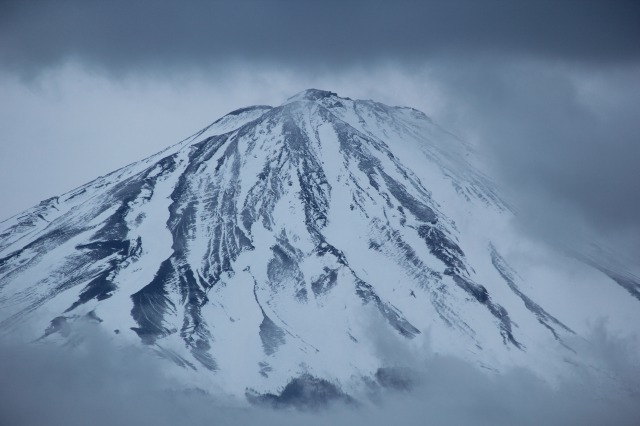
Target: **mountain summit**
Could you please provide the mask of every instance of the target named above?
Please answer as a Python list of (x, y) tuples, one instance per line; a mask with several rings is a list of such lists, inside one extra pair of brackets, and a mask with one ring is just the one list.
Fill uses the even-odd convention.
[[(234, 395), (268, 398), (292, 385), (320, 386), (348, 396), (373, 383), (384, 386), (393, 365), (382, 346), (389, 340), (397, 350), (419, 351), (427, 345), (434, 351), (459, 355), (491, 370), (526, 365), (550, 375), (579, 358), (570, 341), (585, 331), (584, 321), (594, 302), (581, 294), (571, 277), (595, 276), (590, 294), (605, 293), (620, 300), (620, 309), (636, 309), (637, 300), (600, 270), (575, 260), (558, 260), (533, 271), (511, 263), (508, 256), (526, 245), (536, 254), (536, 243), (524, 241), (510, 226), (514, 214), (488, 178), (476, 168), (470, 147), (432, 122), (425, 114), (414, 109), (340, 97), (331, 92), (312, 89), (297, 94), (278, 107), (256, 106), (233, 111), (197, 133), (158, 154), (100, 178), (0, 223), (0, 332), (43, 342), (69, 339), (77, 321), (88, 321), (109, 333), (116, 345), (141, 345), (174, 367), (175, 375), (200, 388), (222, 388)], [(631, 276), (627, 286), (639, 286)]]

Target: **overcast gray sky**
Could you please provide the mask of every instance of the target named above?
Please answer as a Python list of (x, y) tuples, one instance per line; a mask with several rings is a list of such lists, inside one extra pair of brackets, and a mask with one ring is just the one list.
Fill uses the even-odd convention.
[(474, 143), (515, 203), (528, 229), (540, 234), (568, 234), (580, 231), (619, 246), (631, 256), (640, 256), (640, 41), (640, 3), (636, 1), (408, 1), (231, 1), (223, 2), (133, 1), (4, 1), (0, 7), (0, 220), (112, 170), (164, 148), (235, 108), (255, 104), (278, 104), (301, 89), (316, 87), (337, 91), (341, 95), (417, 107), (460, 136)]

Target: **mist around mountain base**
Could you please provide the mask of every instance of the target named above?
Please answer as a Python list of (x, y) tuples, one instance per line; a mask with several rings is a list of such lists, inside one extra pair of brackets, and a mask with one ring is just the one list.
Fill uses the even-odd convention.
[[(167, 425), (315, 425), (462, 424), (485, 425), (600, 425), (604, 424), (635, 425), (640, 416), (640, 360), (633, 348), (638, 342), (612, 337), (608, 332), (605, 320), (596, 323), (587, 341), (571, 343), (581, 345), (581, 350), (600, 366), (606, 366), (607, 370), (595, 372), (579, 367), (555, 384), (549, 384), (525, 368), (513, 369), (502, 374), (481, 369), (454, 356), (441, 355), (427, 349), (424, 353), (409, 353), (398, 344), (396, 335), (380, 331), (376, 337), (379, 351), (398, 380), (379, 380), (368, 395), (361, 395), (349, 402), (337, 401), (316, 404), (312, 401), (297, 405), (283, 405), (279, 408), (251, 404), (231, 398), (222, 390), (217, 394), (197, 389), (180, 389), (166, 375), (161, 363), (138, 348), (115, 348), (107, 337), (93, 325), (80, 326), (74, 333), (73, 344), (65, 347), (49, 344), (22, 344), (5, 340), (0, 345), (0, 424), (19, 426), (45, 424), (51, 426), (138, 424)], [(624, 383), (622, 392), (614, 383)]]

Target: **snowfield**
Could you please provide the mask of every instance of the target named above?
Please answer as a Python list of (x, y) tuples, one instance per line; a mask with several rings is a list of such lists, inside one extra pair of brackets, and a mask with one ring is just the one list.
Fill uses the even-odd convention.
[(389, 341), (412, 356), (425, 351), (454, 356), (496, 373), (524, 365), (550, 384), (579, 368), (600, 369), (580, 349), (597, 319), (606, 317), (608, 328), (623, 336), (637, 333), (640, 322), (640, 279), (624, 271), (613, 271), (603, 258), (578, 259), (557, 253), (521, 235), (513, 225), (514, 214), (489, 177), (479, 170), (471, 148), (414, 109), (340, 97), (333, 93), (310, 88), (276, 107), (256, 106), (234, 111), (201, 131), (162, 152), (51, 199), (0, 223), (0, 334), (28, 341), (69, 343), (76, 323), (89, 323), (105, 332), (117, 348), (139, 347), (166, 365), (165, 372), (186, 387), (227, 394), (241, 401), (274, 399), (290, 384), (305, 383), (344, 398), (358, 397), (374, 386), (387, 386), (397, 362), (384, 350)]

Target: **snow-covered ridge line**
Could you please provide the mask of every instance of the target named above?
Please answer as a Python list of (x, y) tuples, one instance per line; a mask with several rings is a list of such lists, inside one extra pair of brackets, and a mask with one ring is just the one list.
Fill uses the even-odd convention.
[[(554, 295), (560, 290), (572, 295), (572, 302), (589, 313), (595, 306), (584, 293), (571, 294), (571, 274), (591, 274), (592, 265), (568, 263), (544, 266), (544, 281), (519, 264), (514, 247), (527, 246), (527, 253), (540, 253), (535, 244), (524, 241), (509, 225), (513, 215), (488, 177), (476, 169), (468, 146), (440, 128), (418, 110), (340, 97), (331, 92), (311, 89), (294, 96), (278, 107), (258, 106), (236, 110), (175, 145), (35, 207), (0, 224), (0, 333), (23, 333), (26, 340), (53, 341), (68, 338), (76, 321), (90, 321), (110, 333), (118, 345), (142, 345), (174, 367), (170, 370), (190, 385), (205, 388), (221, 387), (238, 397), (272, 395), (295, 379), (308, 383), (330, 383), (337, 395), (358, 393), (387, 367), (371, 331), (372, 326), (397, 337), (408, 350), (418, 350), (426, 338), (437, 351), (459, 355), (495, 371), (526, 364), (547, 377), (562, 371), (566, 361), (581, 362), (570, 341), (584, 331), (580, 309), (565, 310)], [(626, 292), (602, 273), (593, 285), (599, 291), (620, 290), (616, 296), (624, 316), (633, 310)]]

